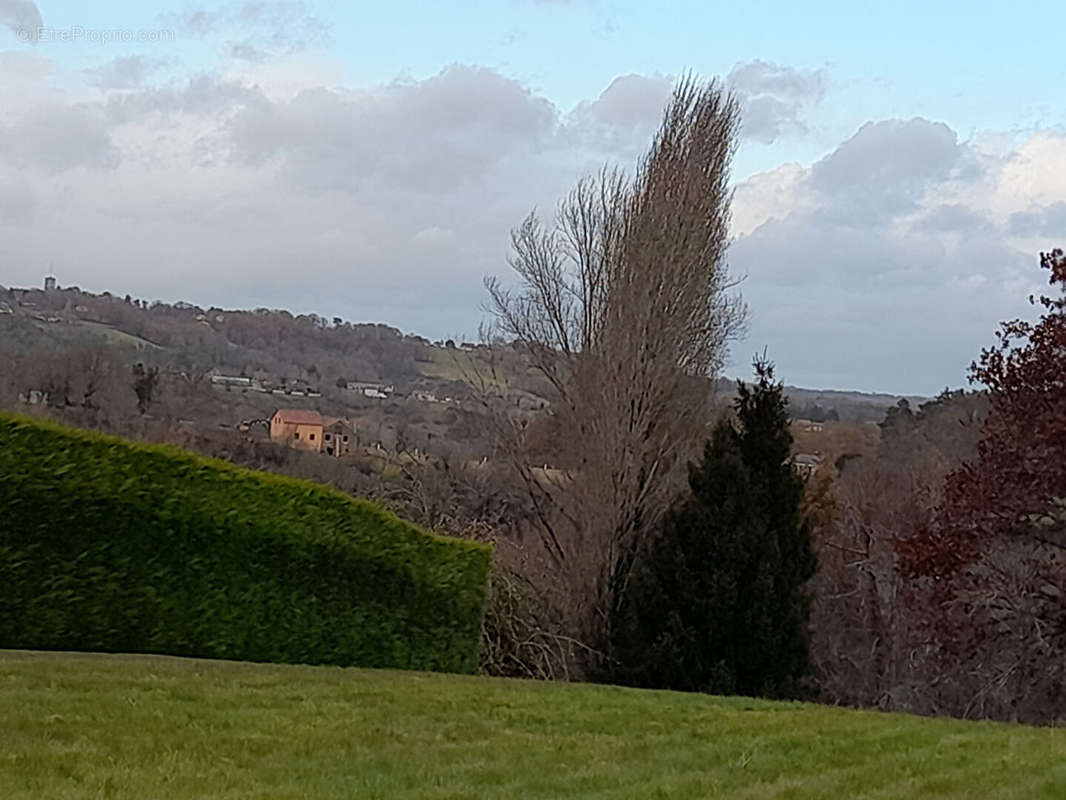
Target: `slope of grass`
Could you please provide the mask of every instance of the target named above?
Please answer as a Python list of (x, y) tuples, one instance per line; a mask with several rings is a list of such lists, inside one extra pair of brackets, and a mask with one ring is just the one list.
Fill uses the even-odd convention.
[(97, 335), (103, 338), (109, 343), (120, 345), (131, 345), (139, 349), (162, 350), (161, 346), (141, 337), (136, 336), (109, 325), (89, 320), (77, 320), (73, 326), (83, 328), (91, 334)]
[(141, 656), (0, 652), (0, 795), (8, 800), (63, 798), (441, 798), (1060, 798), (1066, 795), (1066, 734), (1059, 730), (917, 718), (814, 706), (580, 685), (559, 685), (419, 673), (251, 664)]

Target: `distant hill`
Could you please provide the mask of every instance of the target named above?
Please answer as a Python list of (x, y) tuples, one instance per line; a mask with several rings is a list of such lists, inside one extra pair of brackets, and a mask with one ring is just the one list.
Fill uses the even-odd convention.
[[(472, 384), (486, 380), (505, 390), (517, 409), (534, 412), (548, 406), (549, 391), (521, 353), (509, 347), (488, 349), (473, 343), (429, 340), (385, 325), (360, 323), (265, 308), (238, 310), (152, 302), (109, 293), (93, 294), (71, 287), (51, 290), (0, 288), (0, 405), (12, 405), (18, 397), (62, 395), (63, 406), (105, 407), (115, 418), (129, 412), (134, 399), (129, 388), (128, 366), (138, 361), (160, 369), (160, 382), (151, 414), (212, 429), (235, 428), (243, 421), (266, 418), (278, 407), (313, 408), (327, 414), (352, 419), (367, 439), (392, 447), (397, 441), (427, 449), (456, 448), (473, 457), (482, 454), (487, 447)], [(787, 388), (794, 416), (817, 421), (828, 419), (876, 421), (900, 399), (894, 395)], [(735, 390), (735, 381), (723, 380), (719, 386), (726, 396)]]
[[(902, 399), (906, 399), (913, 407), (925, 402), (930, 398), (914, 395), (897, 395), (840, 390), (811, 389), (785, 385), (785, 393), (789, 400), (790, 408), (795, 417), (819, 422), (831, 420), (869, 422), (880, 421), (883, 417), (886, 409), (897, 404)], [(727, 395), (735, 394), (736, 379), (722, 379), (719, 383), (719, 390)]]

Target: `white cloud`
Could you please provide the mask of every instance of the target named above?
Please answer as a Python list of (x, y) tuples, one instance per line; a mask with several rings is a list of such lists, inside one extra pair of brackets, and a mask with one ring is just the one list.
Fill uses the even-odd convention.
[(43, 25), (42, 17), (38, 6), (31, 0), (0, 0), (0, 24), (16, 34), (21, 41), (36, 42), (39, 30)]

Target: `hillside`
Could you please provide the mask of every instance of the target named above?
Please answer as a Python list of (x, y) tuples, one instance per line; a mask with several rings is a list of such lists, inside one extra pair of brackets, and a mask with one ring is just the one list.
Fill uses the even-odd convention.
[(1063, 731), (999, 724), (959, 722), (800, 704), (583, 685), (350, 669), (295, 667), (167, 658), (0, 651), (0, 716), (6, 729), (0, 776), (5, 800), (34, 800), (44, 797), (172, 798), (479, 798), (828, 798), (1060, 798), (1066, 793)]
[[(520, 351), (506, 346), (489, 349), (470, 342), (433, 341), (380, 324), (362, 324), (275, 309), (236, 310), (149, 302), (104, 292), (96, 294), (71, 287), (49, 290), (0, 288), (0, 409), (26, 410), (34, 404), (72, 425), (176, 444), (232, 460), (237, 452), (266, 442), (266, 421), (281, 406), (350, 420), (363, 454), (411, 452), (473, 463), (492, 457), (494, 449), (474, 387), (481, 383), (503, 390), (516, 413), (535, 418), (551, 408), (551, 390)], [(865, 423), (879, 421), (898, 397), (787, 387), (795, 418), (818, 422)], [(143, 414), (132, 388), (131, 367), (138, 362), (160, 371)], [(271, 454), (254, 453), (241, 463), (270, 468)], [(831, 442), (804, 443), (804, 449), (822, 454), (839, 449)], [(721, 395), (728, 400), (736, 386), (731, 380), (720, 381)], [(552, 459), (550, 448), (537, 458)]]

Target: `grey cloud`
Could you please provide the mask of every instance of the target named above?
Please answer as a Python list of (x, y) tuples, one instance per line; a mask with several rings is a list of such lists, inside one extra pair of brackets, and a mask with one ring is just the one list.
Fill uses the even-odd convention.
[(98, 88), (123, 90), (136, 89), (142, 87), (148, 77), (164, 65), (163, 61), (156, 59), (150, 59), (140, 55), (130, 55), (116, 58), (92, 69), (85, 70), (89, 80), (89, 84)]
[(39, 30), (43, 27), (43, 20), (38, 7), (32, 0), (0, 0), (0, 24), (6, 27), (18, 36), (21, 40), (36, 42), (38, 37)]
[(806, 131), (806, 126), (799, 122), (795, 105), (784, 100), (770, 96), (742, 98), (741, 136), (768, 144), (773, 142), (789, 128), (802, 132)]
[(736, 64), (727, 77), (727, 82), (738, 91), (753, 96), (767, 94), (799, 101), (820, 100), (824, 97), (827, 76), (824, 70), (802, 70), (760, 60)]
[(907, 121), (889, 120), (866, 124), (832, 153), (815, 164), (810, 171), (810, 182), (813, 189), (832, 202), (825, 203), (822, 213), (856, 225), (884, 224), (899, 215), (913, 210), (926, 188), (936, 182), (956, 178), (973, 180), (980, 177), (981, 170), (971, 152), (959, 143), (955, 132), (945, 124), (917, 118)]
[(37, 202), (36, 195), (26, 179), (16, 173), (10, 174), (0, 173), (0, 224), (25, 224), (31, 217)]
[(180, 114), (229, 117), (247, 107), (267, 107), (270, 103), (259, 89), (248, 87), (234, 81), (224, 80), (212, 75), (202, 75), (190, 79), (184, 86), (167, 86), (108, 96), (105, 111), (109, 124), (118, 124), (144, 122), (146, 117), (157, 115), (167, 117)]
[(0, 55), (0, 75), (4, 76), (5, 82), (9, 87), (14, 83), (19, 82), (28, 84), (37, 82), (44, 78), (52, 72), (54, 65), (51, 60), (29, 52), (9, 51), (2, 51)]
[(282, 0), (275, 2), (250, 1), (241, 3), (232, 3), (213, 10), (195, 9), (175, 14), (162, 15), (164, 22), (191, 36), (206, 38), (214, 36), (239, 38), (227, 38), (223, 47), (225, 54), (232, 58), (255, 62), (260, 62), (301, 52), (314, 45), (326, 43), (329, 39), (329, 25), (319, 19), (308, 4), (299, 0)]
[[(932, 231), (933, 225), (920, 224), (909, 230), (896, 230), (887, 226), (859, 228), (819, 213), (816, 209), (806, 212), (795, 212), (782, 219), (771, 219), (736, 242), (731, 251), (731, 261), (741, 269), (774, 284), (802, 290), (808, 287), (830, 285), (859, 293), (876, 293), (908, 288), (938, 289), (965, 264), (981, 264), (991, 276), (1002, 275), (1003, 266), (1017, 258), (994, 225), (971, 229), (972, 235), (950, 251)], [(963, 250), (969, 254), (960, 258)]]
[(201, 9), (195, 9), (182, 12), (163, 15), (163, 20), (168, 24), (172, 24), (179, 28), (185, 34), (202, 38), (212, 32), (222, 19), (222, 15), (218, 12)]
[(536, 147), (549, 137), (557, 121), (552, 104), (532, 95), (525, 87), (488, 69), (454, 66), (425, 81), (396, 83), (372, 94), (321, 89), (305, 91), (289, 102), (262, 104), (244, 109), (231, 121), (232, 160), (252, 164), (277, 156), (290, 180), (310, 191), (355, 190), (377, 180), (421, 191), (445, 192), (457, 185), (477, 181), (500, 160), (523, 155), (533, 157)]
[[(757, 60), (735, 65), (724, 83), (736, 96), (741, 106), (741, 138), (770, 143), (789, 131), (806, 131), (804, 115), (823, 99), (826, 89), (827, 76), (825, 70), (801, 70)], [(631, 74), (616, 78), (596, 100), (583, 102), (571, 113), (569, 121), (582, 140), (594, 139), (628, 156), (645, 148), (649, 136), (658, 125), (675, 80), (672, 76)]]
[(558, 135), (564, 147), (609, 155), (610, 159), (629, 168), (646, 149), (660, 123), (675, 82), (672, 76), (629, 74), (615, 78), (601, 94), (593, 100), (581, 102), (564, 118)]
[(225, 51), (228, 56), (235, 59), (255, 63), (261, 63), (269, 60), (273, 57), (272, 54), (258, 47), (251, 41), (244, 41), (242, 42), (229, 42), (226, 46)]
[(961, 151), (955, 132), (946, 124), (915, 118), (908, 121), (890, 120), (867, 123), (832, 153), (814, 165), (812, 175), (815, 187), (828, 190), (851, 189), (877, 182), (919, 184), (928, 180), (946, 177), (958, 160)]
[(591, 123), (629, 131), (653, 128), (660, 122), (665, 104), (670, 96), (673, 84), (672, 77), (658, 75), (652, 76), (631, 74), (615, 78), (596, 100), (580, 104), (570, 116), (577, 123)]
[(950, 247), (936, 234), (832, 224), (815, 214), (796, 213), (783, 220), (772, 220), (736, 242), (730, 251), (731, 268), (749, 277), (742, 287), (753, 316), (748, 343), (753, 350), (767, 345), (773, 357), (806, 384), (930, 394), (947, 385), (963, 385), (968, 364), (990, 338), (999, 320), (1019, 310), (1021, 298), (1008, 292), (1012, 276), (1032, 269), (1032, 255), (1017, 252), (992, 225), (971, 233)]
[(726, 83), (736, 94), (741, 104), (743, 137), (769, 144), (788, 131), (806, 132), (804, 115), (824, 98), (827, 82), (826, 70), (801, 70), (760, 60), (736, 64), (726, 78)]
[[(962, 385), (966, 367), (990, 337), (999, 320), (1023, 311), (1024, 295), (1017, 290), (1017, 278), (1033, 268), (1034, 253), (1020, 253), (1009, 240), (1004, 224), (964, 201), (936, 202), (936, 197), (979, 197), (977, 186), (965, 183), (974, 177), (976, 154), (945, 125), (919, 120), (870, 123), (802, 175), (780, 175), (792, 210), (769, 218), (733, 243), (729, 262), (737, 273), (749, 275), (743, 290), (753, 312), (750, 345), (765, 347), (793, 374), (829, 385), (931, 394), (946, 384)], [(737, 198), (774, 214), (775, 207), (766, 204), (766, 176), (755, 176), (758, 191), (738, 187)], [(1011, 218), (1012, 226), (1024, 226), (1033, 220)], [(883, 375), (896, 375), (896, 385), (885, 385)], [(868, 375), (865, 381), (840, 376)], [(1062, 210), (1049, 207), (1051, 218)]]
[(1057, 236), (1066, 240), (1066, 202), (1059, 202), (1049, 205), (1011, 214), (1008, 221), (1008, 229), (1013, 235), (1022, 236)]
[(916, 230), (933, 233), (963, 233), (987, 230), (992, 224), (985, 214), (978, 212), (958, 203), (940, 205), (924, 216), (916, 226)]
[(81, 166), (97, 169), (112, 169), (119, 163), (120, 155), (111, 140), (107, 129), (99, 114), (88, 108), (73, 106), (48, 105), (37, 107), (7, 128), (0, 128), (0, 153), (19, 166), (39, 167), (48, 172), (57, 173)]

